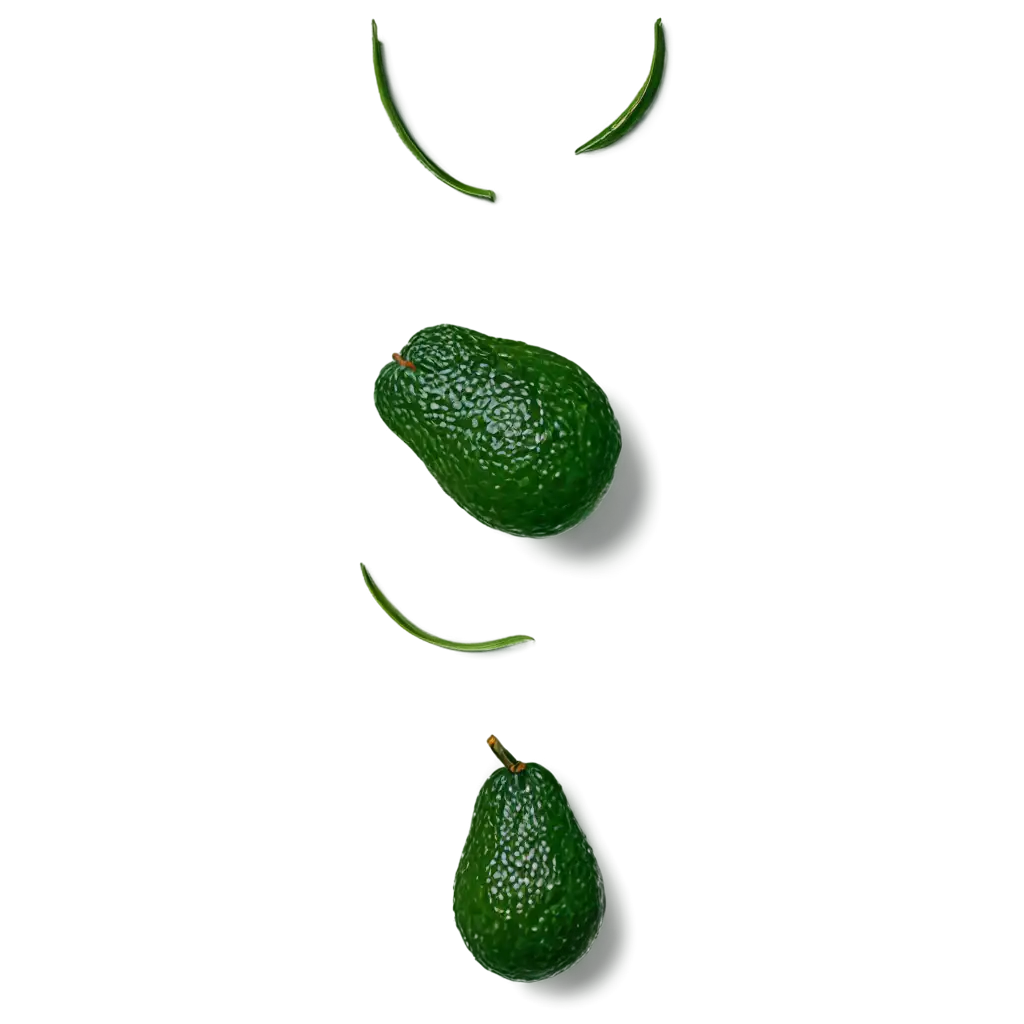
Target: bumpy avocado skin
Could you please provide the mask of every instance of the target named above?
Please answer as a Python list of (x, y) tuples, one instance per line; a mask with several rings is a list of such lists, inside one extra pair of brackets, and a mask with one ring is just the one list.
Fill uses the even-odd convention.
[(510, 980), (531, 981), (547, 978), (568, 968), (586, 953), (600, 929), (605, 907), (604, 887), (597, 861), (555, 777), (541, 765), (530, 763), (518, 774), (501, 767), (490, 776), (478, 795), (468, 836), (456, 874), (454, 889), (454, 910), (457, 927), (473, 956), (486, 968)]
[(603, 391), (581, 367), (556, 353), (520, 342), (500, 339), (454, 325), (440, 325), (417, 332), (399, 354), (416, 369), (392, 361), (380, 372), (375, 385), (375, 405), (386, 424), (418, 455), (443, 488), (464, 509), (486, 525), (518, 536), (538, 537), (558, 533), (576, 525), (592, 511), (610, 485), (621, 446), (619, 425)]

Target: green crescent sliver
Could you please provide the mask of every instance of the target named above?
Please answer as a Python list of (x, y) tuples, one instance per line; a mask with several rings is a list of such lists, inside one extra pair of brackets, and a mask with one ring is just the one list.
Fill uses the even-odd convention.
[(500, 650), (536, 639), (531, 633), (513, 633), (495, 640), (488, 640), (478, 643), (467, 643), (433, 636), (412, 623), (392, 603), (372, 579), (366, 562), (360, 562), (359, 567), (359, 582), (377, 608), (396, 626), (417, 640), (432, 647), (474, 654), (490, 650)]
[(381, 113), (399, 145), (427, 177), (444, 188), (448, 188), (462, 196), (470, 196), (476, 199), (495, 200), (494, 188), (487, 188), (480, 185), (465, 185), (453, 180), (432, 164), (422, 152), (398, 117), (384, 71), (384, 62), (381, 47), (381, 32), (375, 21), (369, 22), (370, 50), (370, 71), (377, 94), (377, 102)]
[(635, 127), (643, 116), (662, 76), (662, 28), (663, 18), (657, 17), (651, 24), (647, 37), (647, 68), (640, 83), (621, 109), (612, 114), (606, 125), (589, 141), (577, 147), (577, 153), (591, 153), (596, 150), (600, 150), (621, 138)]

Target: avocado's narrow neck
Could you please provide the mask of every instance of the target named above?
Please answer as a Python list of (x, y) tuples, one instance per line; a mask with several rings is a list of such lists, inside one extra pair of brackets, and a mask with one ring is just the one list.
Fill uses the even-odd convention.
[(515, 774), (523, 771), (526, 766), (523, 762), (517, 761), (506, 749), (494, 735), (491, 735), (487, 741), (494, 753), (508, 770)]
[(400, 366), (415, 371), (416, 368), (414, 364), (410, 361), (403, 359), (399, 353), (393, 353), (392, 358), (399, 363)]

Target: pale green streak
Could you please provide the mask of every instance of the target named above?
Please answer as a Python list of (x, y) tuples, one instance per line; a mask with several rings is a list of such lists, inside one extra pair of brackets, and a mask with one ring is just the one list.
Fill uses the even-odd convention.
[(753, 657), (809, 658), (886, 657), (1024, 657), (1024, 585), (834, 585), (812, 584), (688, 585), (566, 585), (511, 559), (506, 563), (445, 562), (441, 563), (387, 562), (387, 573), (395, 598), (403, 607), (453, 633), (492, 633), (511, 624), (524, 633), (545, 637), (537, 656), (576, 659), (623, 656), (727, 659)]
[(516, 635), (489, 641), (474, 643), (462, 643), (443, 639), (427, 632), (414, 624), (395, 607), (379, 588), (364, 565), (360, 563), (364, 581), (376, 601), (395, 622), (411, 634), (429, 643), (451, 650), (474, 652), (494, 650), (533, 640), (532, 636)]

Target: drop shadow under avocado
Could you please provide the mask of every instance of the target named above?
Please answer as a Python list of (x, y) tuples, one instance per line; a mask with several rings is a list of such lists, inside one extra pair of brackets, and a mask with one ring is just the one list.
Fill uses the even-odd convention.
[(664, 494), (662, 465), (654, 433), (632, 397), (624, 389), (605, 384), (605, 392), (620, 433), (622, 445), (614, 477), (600, 505), (588, 520), (564, 536), (540, 541), (520, 541), (516, 553), (541, 574), (557, 576), (564, 583), (609, 583), (626, 579), (631, 562), (653, 542), (652, 528), (661, 515)]

